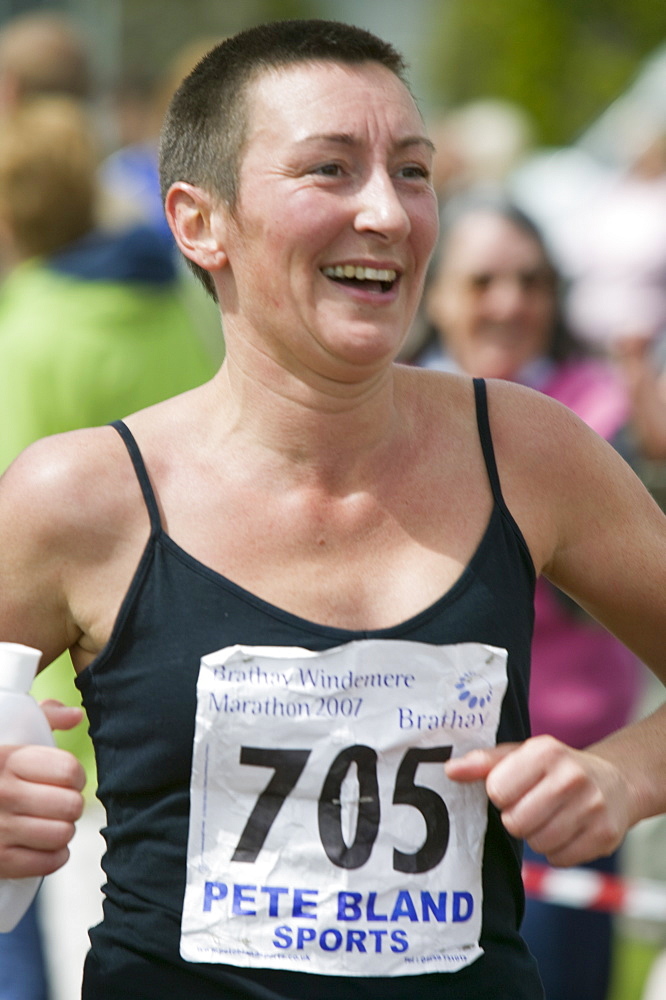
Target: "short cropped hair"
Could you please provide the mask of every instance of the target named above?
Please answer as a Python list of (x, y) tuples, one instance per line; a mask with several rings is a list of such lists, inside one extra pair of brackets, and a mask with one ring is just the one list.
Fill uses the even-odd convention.
[(21, 259), (50, 254), (85, 235), (95, 224), (97, 152), (89, 121), (78, 101), (64, 97), (39, 97), (20, 105), (14, 112), (0, 118), (0, 215), (9, 228), (15, 249)]
[[(221, 198), (232, 211), (237, 201), (239, 170), (247, 136), (248, 118), (248, 87), (263, 73), (301, 63), (330, 62), (353, 65), (374, 61), (391, 71), (407, 86), (404, 60), (392, 46), (364, 29), (343, 23), (316, 20), (289, 20), (259, 25), (226, 39), (206, 54), (176, 91), (166, 115), (160, 142), (160, 173), (163, 198), (173, 183), (183, 180)], [(214, 298), (216, 292), (209, 273), (189, 260), (188, 264)]]

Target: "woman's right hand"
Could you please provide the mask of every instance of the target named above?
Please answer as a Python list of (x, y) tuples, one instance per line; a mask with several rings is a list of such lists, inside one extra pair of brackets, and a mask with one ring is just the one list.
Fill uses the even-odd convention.
[[(75, 823), (83, 811), (82, 792), (86, 778), (84, 769), (74, 755), (57, 747), (29, 746), (0, 746), (0, 879), (48, 875), (61, 867), (69, 857), (68, 845), (75, 832)], [(53, 701), (42, 705), (52, 728), (70, 729), (82, 718), (80, 709), (67, 708)]]

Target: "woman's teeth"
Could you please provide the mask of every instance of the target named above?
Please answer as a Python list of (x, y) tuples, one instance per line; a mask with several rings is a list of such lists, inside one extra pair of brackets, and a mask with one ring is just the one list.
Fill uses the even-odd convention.
[(349, 264), (347, 265), (337, 265), (333, 267), (326, 267), (322, 269), (325, 276), (336, 279), (354, 279), (360, 281), (378, 281), (383, 283), (396, 281), (397, 273), (394, 269), (380, 269), (369, 267), (357, 266)]

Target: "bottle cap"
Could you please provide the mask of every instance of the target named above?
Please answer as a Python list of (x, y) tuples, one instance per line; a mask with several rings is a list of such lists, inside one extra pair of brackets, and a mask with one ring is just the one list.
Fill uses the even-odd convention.
[(42, 654), (40, 650), (22, 644), (7, 642), (0, 642), (0, 689), (9, 690), (20, 693), (25, 693), (29, 691), (36, 674), (40, 659)]

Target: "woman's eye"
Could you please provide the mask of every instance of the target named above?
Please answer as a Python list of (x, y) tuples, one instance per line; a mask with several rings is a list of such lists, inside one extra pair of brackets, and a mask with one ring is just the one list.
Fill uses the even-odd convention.
[(478, 274), (470, 275), (468, 282), (471, 289), (475, 292), (481, 293), (487, 291), (490, 287), (494, 279), (494, 276), (490, 274), (480, 273)]
[(317, 166), (314, 170), (313, 173), (328, 177), (334, 177), (341, 176), (342, 172), (342, 168), (340, 164), (334, 163), (328, 163)]
[(401, 168), (399, 172), (402, 177), (409, 179), (421, 179), (428, 180), (430, 177), (430, 172), (426, 167), (416, 164), (410, 164)]

